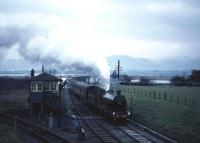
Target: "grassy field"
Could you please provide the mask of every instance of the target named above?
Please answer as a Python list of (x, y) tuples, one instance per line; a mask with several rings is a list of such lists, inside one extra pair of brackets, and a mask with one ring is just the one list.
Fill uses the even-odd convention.
[(175, 87), (141, 86), (120, 86), (123, 95), (125, 95), (130, 106), (132, 105), (133, 116), (131, 117), (135, 120), (151, 128), (160, 132), (165, 135), (170, 137), (180, 142), (186, 143), (191, 142), (200, 142), (200, 87)]
[(23, 141), (22, 139), (16, 132), (14, 129), (9, 126), (6, 125), (1, 123), (1, 120), (0, 122), (0, 143), (25, 143), (24, 139)]
[(0, 105), (6, 105), (21, 104), (25, 104), (27, 103), (27, 99), (29, 94), (27, 90), (21, 89), (13, 89), (11, 90), (0, 90)]
[(183, 105), (197, 107), (199, 108), (200, 106), (200, 88), (198, 87), (178, 87), (160, 86), (120, 86), (120, 88), (122, 92), (122, 94), (127, 95), (131, 95), (135, 96), (139, 98), (147, 99), (151, 99), (164, 100), (168, 102), (172, 102), (181, 105)]

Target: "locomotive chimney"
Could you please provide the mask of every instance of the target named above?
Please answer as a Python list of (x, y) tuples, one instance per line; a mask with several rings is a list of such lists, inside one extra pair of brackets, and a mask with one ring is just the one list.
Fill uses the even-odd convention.
[(34, 77), (35, 75), (35, 70), (33, 68), (31, 71), (31, 77)]

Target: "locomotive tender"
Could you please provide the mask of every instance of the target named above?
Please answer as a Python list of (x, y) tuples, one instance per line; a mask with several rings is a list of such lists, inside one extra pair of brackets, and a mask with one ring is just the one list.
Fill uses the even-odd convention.
[(88, 103), (91, 105), (99, 111), (105, 116), (115, 121), (125, 123), (127, 118), (130, 114), (130, 112), (127, 112), (126, 105), (127, 105), (125, 97), (120, 94), (120, 92), (119, 90), (117, 95), (115, 95), (110, 93), (105, 91), (105, 90), (100, 87), (96, 85), (88, 84), (87, 83), (75, 80), (70, 80), (69, 85), (69, 89), (77, 95), (87, 103)]

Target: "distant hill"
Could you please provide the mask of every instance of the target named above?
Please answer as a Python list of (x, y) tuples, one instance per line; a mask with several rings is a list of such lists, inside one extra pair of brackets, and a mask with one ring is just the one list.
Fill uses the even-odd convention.
[(116, 67), (118, 58), (121, 62), (121, 64), (123, 68), (125, 71), (134, 70), (166, 70), (164, 71), (171, 70), (187, 70), (196, 69), (200, 69), (200, 57), (198, 58), (179, 57), (175, 57), (162, 59), (158, 61), (159, 60), (154, 60), (143, 58), (134, 58), (129, 56), (117, 55), (116, 56), (112, 56), (107, 58), (108, 64), (111, 70), (112, 70)]
[[(178, 57), (166, 58), (158, 60), (154, 60), (145, 58), (136, 58), (128, 56), (120, 55), (115, 55), (117, 56), (112, 56), (107, 58), (107, 61), (111, 71), (112, 71), (116, 68), (118, 59), (121, 61), (121, 65), (124, 73), (131, 75), (139, 75), (146, 76), (144, 75), (151, 76), (163, 76), (186, 75), (190, 74), (191, 69), (200, 69), (200, 57), (198, 58)], [(29, 71), (34, 67), (36, 69), (41, 69), (41, 65), (39, 64), (32, 64), (22, 59), (17, 60), (13, 60), (12, 59), (8, 60), (0, 61), (0, 71), (24, 71), (22, 70)]]

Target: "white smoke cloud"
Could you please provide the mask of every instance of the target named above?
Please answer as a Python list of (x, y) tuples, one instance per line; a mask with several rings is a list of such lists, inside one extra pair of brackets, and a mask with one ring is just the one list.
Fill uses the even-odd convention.
[[(0, 26), (0, 50), (5, 52), (7, 48), (8, 51), (15, 46), (20, 56), (27, 60), (31, 62), (38, 62), (48, 67), (52, 67), (57, 68), (64, 70), (73, 70), (85, 74), (93, 74), (100, 75), (106, 79), (108, 79), (109, 75), (109, 69), (105, 58), (102, 54), (98, 55), (95, 50), (91, 50), (91, 46), (95, 46), (97, 44), (91, 45), (93, 35), (88, 34), (86, 30), (79, 31), (81, 29), (76, 22), (72, 21), (73, 22), (66, 21), (59, 17), (54, 15), (34, 14), (33, 13), (33, 17), (30, 17), (30, 14), (21, 14), (11, 15), (5, 14), (8, 16), (0, 15), (0, 19), (4, 18), (4, 22)], [(91, 37), (91, 42), (85, 40)], [(23, 18), (28, 19), (23, 21)], [(12, 21), (9, 20), (12, 19)], [(3, 55), (0, 56), (3, 57)]]

